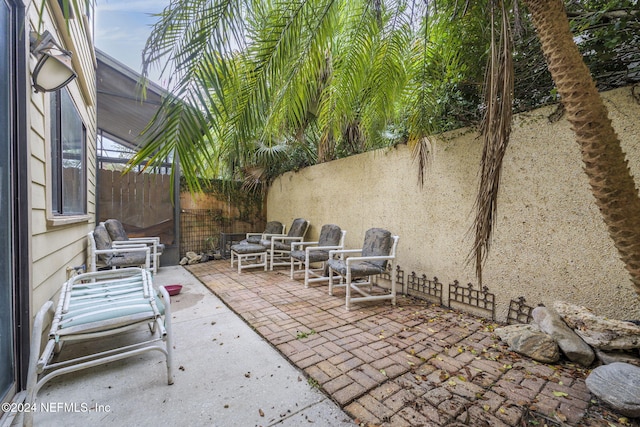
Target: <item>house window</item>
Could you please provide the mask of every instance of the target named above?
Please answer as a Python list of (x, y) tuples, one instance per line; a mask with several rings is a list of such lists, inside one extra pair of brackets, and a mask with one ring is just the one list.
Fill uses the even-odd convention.
[(70, 19), (74, 19), (75, 18), (74, 13), (74, 6), (71, 0), (58, 0), (58, 3), (60, 8), (63, 12), (64, 14), (65, 8), (65, 2), (68, 9), (68, 14)]
[(86, 178), (86, 129), (67, 90), (62, 89), (51, 93), (50, 99), (51, 105), (51, 159), (52, 211), (53, 215), (82, 215), (87, 213)]

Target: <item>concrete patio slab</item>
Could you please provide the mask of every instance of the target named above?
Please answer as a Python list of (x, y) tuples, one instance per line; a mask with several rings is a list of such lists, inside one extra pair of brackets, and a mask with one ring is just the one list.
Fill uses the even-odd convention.
[[(38, 411), (33, 419), (36, 426), (104, 426), (118, 425), (155, 426), (162, 425), (185, 426), (297, 426), (301, 425), (332, 426), (353, 425), (352, 421), (337, 405), (310, 383), (304, 375), (227, 307), (187, 270), (179, 267), (161, 267), (153, 281), (158, 285), (183, 284), (182, 292), (172, 298), (175, 357), (175, 384), (168, 386), (163, 355), (154, 352), (59, 377), (46, 384), (38, 394)], [(21, 419), (18, 415), (12, 425), (21, 425)]]

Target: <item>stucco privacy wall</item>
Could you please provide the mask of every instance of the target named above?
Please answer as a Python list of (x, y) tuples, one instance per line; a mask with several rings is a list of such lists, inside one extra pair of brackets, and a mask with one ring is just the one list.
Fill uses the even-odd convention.
[[(557, 299), (588, 306), (599, 315), (620, 319), (640, 319), (640, 301), (618, 256), (595, 203), (583, 170), (579, 148), (565, 118), (551, 124), (547, 118), (556, 107), (546, 107), (515, 117), (510, 145), (505, 157), (495, 233), (490, 254), (484, 269), (483, 282), (496, 296), (498, 320), (506, 320), (509, 301), (523, 295), (529, 305), (551, 304)], [(289, 224), (295, 217), (306, 217), (311, 223), (309, 238), (316, 238), (323, 223), (335, 223), (347, 230), (346, 245), (351, 248), (361, 247), (364, 233), (369, 227), (383, 227), (399, 235), (398, 263), (406, 272), (436, 276), (445, 284), (458, 280), (462, 283), (477, 283), (472, 264), (466, 264), (472, 241), (471, 230), (482, 146), (476, 132), (468, 129), (445, 134), (432, 144), (432, 155), (423, 189), (417, 182), (417, 166), (407, 145), (375, 151), (318, 165), (282, 175), (270, 187), (267, 198), (268, 220), (279, 220)], [(603, 94), (611, 118), (627, 155), (632, 173), (640, 178), (640, 108), (628, 87)]]

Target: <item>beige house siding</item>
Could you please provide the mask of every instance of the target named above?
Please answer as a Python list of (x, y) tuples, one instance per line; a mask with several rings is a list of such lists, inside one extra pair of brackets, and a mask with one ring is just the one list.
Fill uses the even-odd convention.
[[(529, 305), (551, 304), (556, 300), (564, 300), (587, 306), (599, 314), (620, 319), (640, 319), (640, 303), (615, 249), (591, 194), (586, 176), (582, 170), (580, 152), (566, 119), (550, 124), (547, 117), (555, 108), (548, 107), (515, 117), (511, 142), (505, 157), (495, 234), (490, 255), (484, 269), (483, 283), (496, 295), (498, 318), (505, 321), (510, 300), (524, 295)], [(284, 174), (273, 183), (268, 192), (267, 207), (268, 219), (289, 223), (298, 216), (311, 220), (310, 239), (316, 238), (323, 223), (335, 223), (347, 230), (346, 243), (348, 247), (361, 247), (364, 233), (370, 227), (384, 227), (400, 236), (398, 251), (399, 264), (406, 272), (436, 276), (445, 284), (458, 280), (462, 283), (477, 283), (472, 265), (465, 263), (472, 244), (471, 230), (482, 146), (475, 131), (463, 130), (444, 135), (433, 143), (431, 160), (423, 189), (417, 182), (417, 167), (407, 146), (370, 152)], [(640, 147), (638, 143), (640, 107), (631, 95), (629, 87), (602, 94), (635, 176), (640, 176)]]
[[(92, 41), (88, 38), (79, 24), (83, 17), (77, 17), (70, 21), (69, 34), (57, 1), (53, 0), (48, 2), (41, 24), (38, 16), (37, 7), (30, 7), (28, 19), (32, 28), (40, 33), (46, 30), (50, 31), (61, 45), (73, 52), (72, 63), (78, 77), (67, 86), (69, 92), (86, 128), (87, 134), (86, 161), (87, 183), (87, 215), (70, 224), (61, 224), (51, 213), (50, 189), (51, 163), (50, 152), (49, 93), (34, 93), (32, 89), (29, 117), (29, 144), (31, 152), (30, 170), (31, 184), (31, 193), (29, 197), (31, 205), (31, 243), (30, 247), (31, 282), (32, 286), (31, 309), (34, 315), (43, 303), (55, 296), (63, 282), (67, 279), (67, 268), (86, 264), (86, 235), (93, 225), (95, 216), (95, 187), (96, 119), (95, 58)], [(31, 71), (34, 67), (37, 59), (31, 54), (29, 65)], [(37, 2), (31, 6), (40, 6)]]

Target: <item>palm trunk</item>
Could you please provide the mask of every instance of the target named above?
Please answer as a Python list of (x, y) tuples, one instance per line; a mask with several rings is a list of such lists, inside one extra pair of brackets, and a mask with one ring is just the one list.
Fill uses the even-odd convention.
[(588, 69), (573, 39), (562, 0), (525, 0), (538, 33), (551, 75), (560, 94), (581, 151), (586, 173), (598, 206), (621, 258), (630, 274), (636, 293), (640, 294), (640, 201), (633, 177), (630, 172), (618, 138), (612, 126), (606, 109)]

